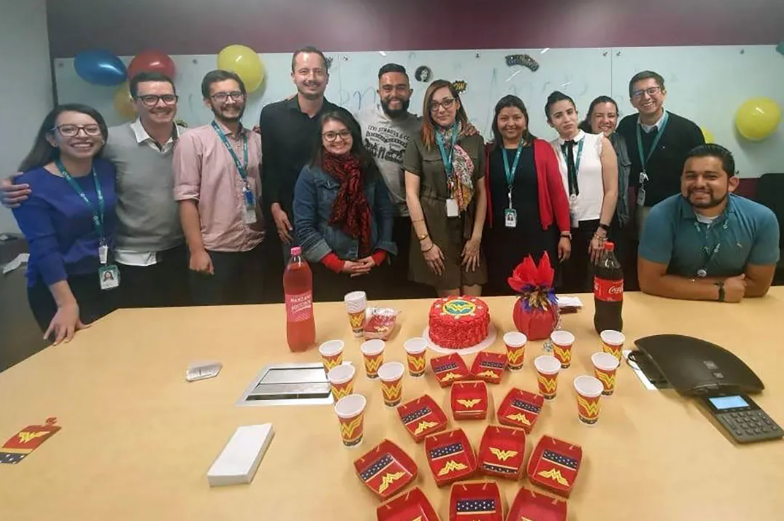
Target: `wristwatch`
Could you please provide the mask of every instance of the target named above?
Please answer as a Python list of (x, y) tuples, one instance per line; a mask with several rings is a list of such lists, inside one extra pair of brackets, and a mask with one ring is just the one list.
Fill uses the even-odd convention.
[(572, 235), (571, 232), (567, 231), (563, 232), (561, 232), (560, 237), (562, 238), (566, 238), (570, 240), (572, 239)]
[(725, 286), (723, 281), (718, 282), (714, 283), (718, 288), (718, 297), (717, 301), (720, 302), (724, 302), (725, 300)]
[(610, 226), (602, 223), (599, 223), (598, 228), (599, 228), (609, 233), (610, 229)]

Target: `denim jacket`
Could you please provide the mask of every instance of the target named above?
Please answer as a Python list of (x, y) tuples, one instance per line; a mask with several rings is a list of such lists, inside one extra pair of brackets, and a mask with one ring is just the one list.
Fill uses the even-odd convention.
[[(355, 261), (359, 259), (359, 241), (348, 235), (340, 228), (330, 225), (329, 221), (333, 204), (341, 184), (333, 177), (318, 167), (306, 165), (302, 170), (296, 184), (294, 194), (294, 225), (298, 241), (307, 260), (311, 262), (318, 262), (332, 251), (342, 260)], [(364, 189), (371, 213), (371, 251), (384, 250), (392, 254), (397, 254), (397, 247), (392, 239), (393, 217), (394, 210), (386, 187), (380, 175), (375, 175), (370, 178), (365, 177)]]

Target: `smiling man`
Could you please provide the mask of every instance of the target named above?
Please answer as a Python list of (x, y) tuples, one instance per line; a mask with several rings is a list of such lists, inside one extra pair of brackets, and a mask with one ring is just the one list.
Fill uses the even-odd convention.
[(666, 199), (652, 208), (643, 232), (639, 249), (638, 271), (640, 288), (646, 293), (676, 299), (740, 302), (743, 298), (764, 296), (770, 287), (779, 257), (779, 227), (775, 214), (765, 206), (732, 194), (738, 184), (733, 156), (727, 149), (717, 144), (700, 145), (688, 153), (681, 179), (681, 193)]

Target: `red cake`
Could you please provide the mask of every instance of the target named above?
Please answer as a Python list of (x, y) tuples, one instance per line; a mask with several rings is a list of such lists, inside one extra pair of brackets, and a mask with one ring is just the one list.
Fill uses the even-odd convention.
[(464, 296), (452, 296), (436, 300), (431, 307), (429, 317), (429, 334), (431, 341), (441, 347), (456, 349), (471, 347), (483, 341), (488, 335), (490, 316), (487, 304), (479, 298)]

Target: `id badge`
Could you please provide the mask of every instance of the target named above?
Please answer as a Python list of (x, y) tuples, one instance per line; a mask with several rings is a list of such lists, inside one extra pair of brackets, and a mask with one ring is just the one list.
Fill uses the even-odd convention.
[(99, 268), (99, 276), (100, 286), (102, 290), (109, 290), (117, 288), (120, 284), (120, 275), (118, 267), (115, 265), (107, 265)]
[(246, 208), (255, 208), (256, 204), (255, 196), (247, 185), (243, 187), (243, 194)]
[(459, 216), (459, 210), (456, 199), (451, 198), (446, 200), (446, 209), (447, 217), (453, 218)]
[(255, 224), (257, 221), (255, 207), (248, 208), (247, 205), (244, 210), (244, 217), (243, 219), (245, 224), (250, 225)]
[(504, 209), (505, 225), (508, 228), (516, 228), (517, 222), (517, 214), (515, 209)]
[(99, 261), (101, 265), (103, 265), (107, 264), (108, 260), (108, 246), (102, 243), (99, 247), (98, 251), (99, 255)]
[(645, 187), (641, 186), (638, 191), (637, 204), (638, 207), (643, 207), (645, 203), (646, 195)]

